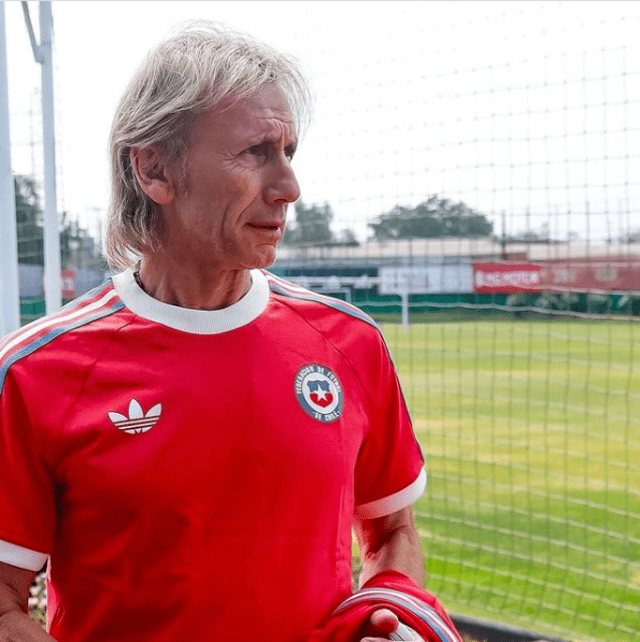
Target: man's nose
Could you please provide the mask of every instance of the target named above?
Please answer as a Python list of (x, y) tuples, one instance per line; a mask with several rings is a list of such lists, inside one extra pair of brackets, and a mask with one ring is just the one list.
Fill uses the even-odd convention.
[(289, 159), (284, 155), (277, 159), (269, 176), (269, 180), (266, 189), (265, 199), (270, 203), (275, 203), (279, 202), (292, 203), (296, 201), (300, 195), (300, 190), (299, 185)]

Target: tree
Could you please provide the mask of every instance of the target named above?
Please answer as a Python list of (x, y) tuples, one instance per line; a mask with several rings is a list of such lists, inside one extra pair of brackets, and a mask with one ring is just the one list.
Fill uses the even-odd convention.
[(43, 265), (43, 257), (44, 249), (42, 220), (43, 216), (39, 201), (35, 179), (28, 176), (15, 175), (14, 184), (16, 211), (18, 258), (19, 263), (35, 265)]
[(373, 229), (373, 239), (378, 240), (409, 238), (471, 237), (487, 237), (491, 235), (493, 228), (493, 223), (488, 220), (486, 216), (470, 208), (462, 202), (456, 203), (444, 198), (434, 195), (412, 209), (397, 205), (390, 211), (381, 215), (374, 221), (367, 224)]
[[(44, 254), (43, 211), (41, 207), (35, 179), (29, 176), (15, 175), (14, 180), (18, 245), (18, 262), (23, 264), (44, 265)], [(104, 267), (104, 262), (97, 242), (86, 229), (80, 226), (78, 222), (70, 218), (69, 214), (65, 210), (62, 214), (60, 230), (61, 264), (63, 268), (72, 267)]]
[(351, 246), (358, 246), (359, 244), (355, 232), (350, 228), (345, 228), (340, 230), (337, 236), (336, 242), (340, 245)]
[(287, 227), (283, 241), (286, 244), (294, 245), (298, 244), (319, 245), (324, 245), (334, 243), (334, 235), (330, 228), (330, 224), (333, 218), (333, 212), (331, 206), (327, 203), (321, 206), (317, 205), (312, 205), (306, 206), (302, 201), (298, 201), (295, 205), (295, 221)]
[(106, 269), (106, 264), (101, 252), (99, 244), (93, 236), (75, 220), (71, 219), (68, 212), (63, 210), (60, 233), (61, 263), (63, 268), (70, 267), (78, 268), (82, 267), (102, 269)]

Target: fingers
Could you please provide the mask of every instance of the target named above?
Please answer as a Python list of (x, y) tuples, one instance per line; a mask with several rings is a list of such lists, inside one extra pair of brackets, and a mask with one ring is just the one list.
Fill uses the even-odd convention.
[(381, 608), (373, 612), (370, 618), (369, 625), (367, 628), (367, 637), (362, 640), (362, 642), (377, 642), (389, 639), (389, 635), (397, 630), (399, 623), (398, 617), (390, 610), (385, 608)]
[(386, 634), (393, 632), (397, 629), (399, 622), (398, 617), (390, 609), (382, 608), (373, 612), (370, 619), (370, 625), (375, 629), (375, 633)]

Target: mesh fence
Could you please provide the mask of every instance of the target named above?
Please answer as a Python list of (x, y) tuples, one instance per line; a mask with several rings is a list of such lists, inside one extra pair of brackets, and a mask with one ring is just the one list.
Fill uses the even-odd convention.
[[(597, 6), (580, 3), (428, 3), (421, 12), (403, 4), (405, 30), (389, 37), (376, 58), (350, 67), (349, 47), (342, 62), (349, 71), (325, 70), (342, 101), (331, 119), (340, 124), (333, 133), (322, 132), (328, 174), (315, 174), (297, 216), (302, 227), (311, 202), (324, 203), (323, 194), (340, 193), (332, 202), (337, 244), (297, 243), (282, 249), (276, 272), (359, 305), (380, 321), (403, 381), (418, 435), (427, 454), (428, 491), (415, 508), (427, 562), (428, 584), (454, 612), (576, 640), (640, 640), (640, 457), (638, 336), (640, 164), (640, 52), (635, 35), (639, 26), (639, 4)], [(351, 228), (361, 243), (349, 245), (342, 228)], [(360, 27), (365, 33), (376, 19), (375, 7)]]

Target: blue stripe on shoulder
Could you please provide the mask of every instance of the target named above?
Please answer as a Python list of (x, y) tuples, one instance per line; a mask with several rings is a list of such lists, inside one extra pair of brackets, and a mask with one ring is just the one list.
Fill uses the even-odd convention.
[(107, 288), (111, 285), (112, 278), (108, 277), (99, 284), (87, 292), (63, 306), (61, 308), (58, 312), (58, 314), (73, 310), (88, 299), (94, 297), (103, 290), (106, 292)]
[(295, 299), (321, 303), (321, 304), (359, 319), (374, 327), (380, 331), (378, 324), (368, 315), (356, 307), (343, 301), (315, 293), (306, 289), (304, 293), (294, 292), (278, 284), (275, 280), (269, 279), (269, 284), (270, 290), (287, 297)]
[[(43, 346), (49, 343), (59, 336), (67, 332), (112, 314), (125, 307), (123, 302), (119, 299), (109, 306), (101, 308), (91, 315), (82, 317), (64, 325), (56, 327), (36, 340), (27, 344), (21, 349), (12, 354), (1, 364), (0, 371), (0, 392), (2, 391), (7, 372), (12, 365), (21, 359), (31, 354)], [(63, 308), (69, 310), (75, 308), (75, 300)], [(100, 290), (100, 286), (92, 291), (96, 292)]]

